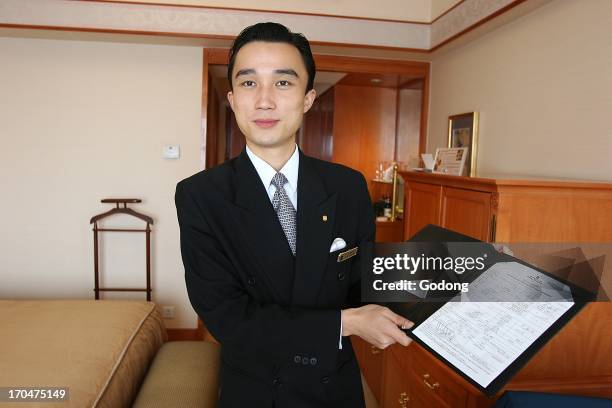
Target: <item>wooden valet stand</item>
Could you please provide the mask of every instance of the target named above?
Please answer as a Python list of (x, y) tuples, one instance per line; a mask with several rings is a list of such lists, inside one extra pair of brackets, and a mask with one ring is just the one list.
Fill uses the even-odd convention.
[[(100, 291), (133, 292), (146, 292), (147, 301), (151, 301), (150, 256), (150, 238), (151, 230), (150, 226), (154, 224), (153, 218), (126, 207), (128, 203), (139, 203), (143, 200), (132, 198), (121, 199), (111, 198), (101, 200), (102, 203), (115, 203), (116, 207), (106, 212), (93, 216), (89, 222), (94, 224), (93, 232), (94, 234), (94, 283), (95, 300), (100, 299)], [(107, 231), (122, 232), (145, 232), (146, 236), (146, 288), (103, 288), (99, 286), (99, 278), (98, 233)], [(117, 228), (98, 228), (98, 221), (115, 214), (126, 214), (140, 219), (146, 222), (146, 229)], [(119, 206), (123, 203), (123, 207)]]

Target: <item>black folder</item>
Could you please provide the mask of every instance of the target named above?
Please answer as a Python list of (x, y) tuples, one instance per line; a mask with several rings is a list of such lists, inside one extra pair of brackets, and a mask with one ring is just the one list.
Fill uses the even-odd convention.
[[(462, 377), (472, 384), (484, 394), (488, 396), (494, 395), (502, 389), (539, 350), (589, 302), (595, 299), (594, 294), (569, 282), (565, 282), (550, 274), (509, 255), (494, 250), (489, 253), (495, 254), (489, 260), (489, 267), (498, 262), (517, 262), (536, 270), (566, 285), (570, 288), (573, 299), (573, 305), (566, 311), (492, 381), (485, 388), (438, 353), (424, 341), (417, 337), (413, 332), (434, 313), (448, 302), (445, 301), (435, 302), (392, 302), (383, 304), (416, 324), (410, 329), (406, 330), (407, 335), (426, 349)], [(492, 248), (492, 245), (444, 228), (432, 225), (428, 225), (406, 242), (427, 242), (431, 243), (454, 242), (482, 242), (483, 248), (487, 246)], [(465, 278), (473, 280), (474, 276)]]

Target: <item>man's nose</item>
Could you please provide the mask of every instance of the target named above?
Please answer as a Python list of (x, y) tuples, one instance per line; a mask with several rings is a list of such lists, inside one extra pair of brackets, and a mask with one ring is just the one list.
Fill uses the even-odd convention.
[(275, 109), (274, 94), (273, 89), (267, 86), (260, 86), (257, 91), (256, 100), (256, 109)]

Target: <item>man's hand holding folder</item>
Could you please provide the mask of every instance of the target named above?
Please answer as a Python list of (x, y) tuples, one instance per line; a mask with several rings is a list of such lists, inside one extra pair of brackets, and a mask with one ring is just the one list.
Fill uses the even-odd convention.
[(407, 319), (393, 312), (386, 307), (373, 304), (369, 304), (362, 307), (342, 310), (342, 336), (357, 335), (369, 343), (380, 349), (384, 349), (392, 344), (397, 343), (406, 346), (410, 344), (411, 340), (402, 329), (409, 329), (415, 324)]

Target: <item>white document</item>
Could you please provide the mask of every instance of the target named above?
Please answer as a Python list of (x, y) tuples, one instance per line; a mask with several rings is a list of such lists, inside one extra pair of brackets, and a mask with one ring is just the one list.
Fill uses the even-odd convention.
[(565, 284), (521, 263), (515, 262), (499, 262), (492, 266), (469, 284), (469, 290), (465, 293), (461, 293), (461, 301), (495, 302), (539, 302), (557, 302), (573, 301), (571, 289)]
[(422, 341), (466, 375), (485, 388), (528, 348), (541, 335), (572, 307), (571, 292), (567, 286), (533, 269), (515, 262), (496, 264), (471, 283), (467, 296), (471, 299), (491, 299), (496, 293), (505, 299), (510, 292), (518, 298), (539, 300), (550, 299), (559, 301), (513, 302), (509, 301), (467, 302), (448, 302), (412, 331)]

